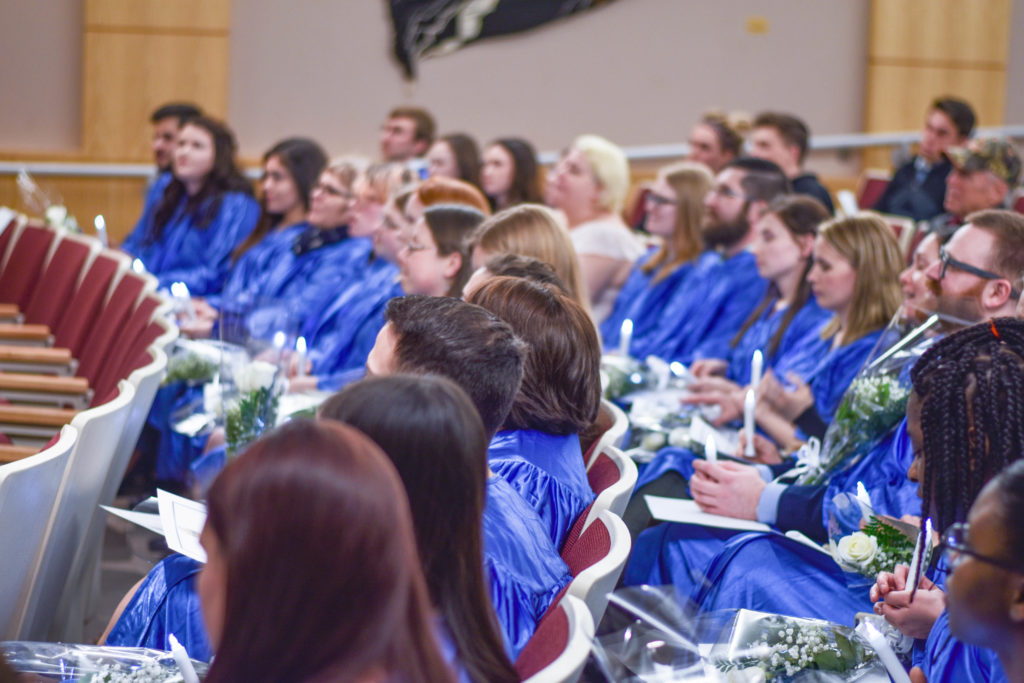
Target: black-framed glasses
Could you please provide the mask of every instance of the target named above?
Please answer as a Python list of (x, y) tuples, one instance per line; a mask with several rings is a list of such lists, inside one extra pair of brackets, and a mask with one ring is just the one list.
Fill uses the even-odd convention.
[(1024, 568), (1015, 565), (1006, 560), (991, 557), (979, 553), (970, 548), (967, 542), (969, 527), (968, 523), (953, 523), (943, 535), (940, 547), (941, 552), (947, 557), (951, 570), (955, 569), (960, 563), (965, 555), (975, 559), (1001, 568), (1016, 573), (1024, 574)]
[[(1005, 277), (996, 273), (976, 267), (953, 258), (948, 253), (944, 247), (940, 247), (939, 254), (941, 265), (939, 276), (939, 280), (944, 279), (948, 267), (951, 266), (957, 269), (987, 280), (1006, 280)], [(1016, 299), (1020, 299), (1020, 293), (1011, 283), (1011, 298)]]
[(709, 194), (715, 195), (727, 198), (734, 198), (747, 199), (746, 195), (731, 188), (726, 185), (716, 185), (709, 190)]

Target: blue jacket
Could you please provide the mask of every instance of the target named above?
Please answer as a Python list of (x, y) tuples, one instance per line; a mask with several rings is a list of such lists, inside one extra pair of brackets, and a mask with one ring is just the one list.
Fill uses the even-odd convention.
[(485, 572), (490, 588), (491, 599), (500, 624), (508, 653), (513, 662), (532, 635), (540, 619), (559, 593), (573, 577), (548, 538), (541, 521), (514, 489), (502, 478), (493, 475), (487, 482), (487, 496), (483, 519), (483, 541)]
[(994, 651), (962, 643), (950, 634), (948, 612), (944, 611), (933, 625), (926, 642), (923, 660), (920, 665), (928, 681), (955, 681), (959, 683), (1006, 683), (1008, 680), (1000, 661)]
[(222, 195), (218, 212), (206, 228), (196, 227), (196, 214), (185, 214), (183, 200), (164, 228), (159, 241), (153, 242), (149, 240), (156, 204), (148, 206), (134, 229), (122, 245), (123, 250), (141, 259), (147, 270), (157, 278), (161, 287), (167, 287), (176, 280), (184, 282), (193, 296), (205, 296), (220, 292), (229, 270), (231, 252), (253, 231), (260, 214), (259, 204), (250, 195), (239, 192), (229, 192)]
[(560, 549), (573, 523), (596, 497), (588, 483), (579, 439), (576, 434), (561, 436), (533, 430), (501, 430), (492, 438), (488, 451), (489, 468), (497, 475), (509, 482), (541, 519), (555, 548)]

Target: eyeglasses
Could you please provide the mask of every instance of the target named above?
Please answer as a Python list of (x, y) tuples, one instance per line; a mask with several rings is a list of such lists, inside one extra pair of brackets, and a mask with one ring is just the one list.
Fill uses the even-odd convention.
[(355, 195), (351, 192), (333, 187), (327, 184), (318, 182), (314, 187), (314, 191), (319, 190), (329, 195), (349, 201), (355, 199)]
[(715, 185), (709, 192), (709, 194), (729, 198), (736, 198), (747, 199), (746, 195), (731, 188), (725, 185)]
[(978, 553), (970, 548), (967, 542), (969, 527), (968, 523), (955, 523), (949, 527), (943, 535), (940, 547), (941, 552), (947, 557), (951, 570), (955, 569), (962, 561), (965, 555), (975, 559), (1001, 568), (1012, 572), (1024, 574), (1024, 569), (1005, 560), (994, 558)]
[[(948, 267), (951, 266), (965, 272), (987, 280), (1005, 280), (1006, 278), (993, 272), (979, 268), (955, 259), (950, 256), (944, 247), (940, 247), (939, 254), (940, 260), (942, 264), (939, 275), (939, 280), (944, 279)], [(1011, 285), (1011, 298), (1016, 299), (1020, 299), (1020, 292)]]
[(658, 194), (650, 190), (648, 190), (644, 197), (645, 201), (657, 206), (672, 205), (678, 205), (678, 200)]

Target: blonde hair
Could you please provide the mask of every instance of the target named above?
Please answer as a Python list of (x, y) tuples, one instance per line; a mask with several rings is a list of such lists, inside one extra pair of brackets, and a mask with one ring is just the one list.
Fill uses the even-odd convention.
[(642, 272), (649, 273), (658, 267), (653, 283), (659, 282), (668, 276), (682, 264), (697, 257), (703, 248), (701, 229), (704, 213), (704, 198), (712, 187), (714, 179), (707, 167), (700, 163), (684, 161), (664, 168), (658, 174), (671, 186), (676, 197), (676, 219), (672, 234), (659, 250), (641, 268)]
[[(878, 214), (863, 212), (849, 217), (832, 219), (822, 224), (818, 231), (819, 237), (827, 241), (856, 271), (856, 280), (846, 328), (842, 329), (844, 345), (887, 325), (902, 302), (898, 276), (904, 266), (901, 250), (892, 229)], [(823, 337), (828, 338), (840, 332), (841, 324), (837, 317), (828, 324), (823, 332)]]
[(595, 179), (602, 188), (601, 195), (602, 209), (620, 213), (624, 205), (630, 182), (630, 171), (628, 162), (624, 153), (618, 146), (602, 137), (594, 135), (582, 135), (573, 142), (573, 147), (580, 150), (586, 158)]
[(369, 165), (365, 158), (353, 156), (348, 156), (332, 159), (323, 171), (336, 177), (348, 190), (352, 190), (356, 182), (366, 171)]
[(499, 212), (479, 226), (469, 238), (469, 251), (479, 247), (494, 255), (515, 254), (535, 258), (550, 265), (565, 285), (571, 297), (589, 312), (589, 300), (579, 267), (577, 255), (568, 232), (558, 220), (553, 211), (539, 204), (522, 204)]

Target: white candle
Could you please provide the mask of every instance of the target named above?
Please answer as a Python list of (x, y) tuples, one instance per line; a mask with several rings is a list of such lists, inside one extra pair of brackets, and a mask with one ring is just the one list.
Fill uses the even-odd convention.
[(195, 320), (195, 310), (188, 287), (184, 282), (179, 281), (171, 284), (170, 290), (173, 297), (179, 301), (183, 307), (189, 321)]
[(144, 264), (140, 258), (134, 258), (131, 266), (133, 271), (138, 274), (144, 274), (146, 271)]
[(908, 578), (906, 588), (910, 593), (910, 602), (912, 602), (918, 588), (921, 576), (925, 573), (926, 568), (921, 566), (921, 562), (927, 553), (926, 552), (927, 544), (931, 544), (932, 528), (932, 521), (930, 517), (924, 520), (924, 524), (916, 542), (911, 565), (908, 574)]
[(296, 342), (296, 358), (297, 364), (296, 377), (302, 377), (306, 375), (307, 349), (307, 343), (304, 336), (299, 336)]
[(763, 372), (763, 352), (759, 349), (754, 351), (751, 362), (751, 370), (750, 387), (756, 392), (759, 387)]
[(109, 246), (105, 220), (101, 213), (94, 218), (94, 225), (99, 239), (103, 247), (106, 248)]
[(180, 643), (173, 634), (168, 634), (168, 641), (171, 646), (171, 653), (180, 670), (184, 683), (199, 683), (199, 679), (188, 655), (186, 650)]
[(275, 348), (279, 351), (283, 350), (285, 345), (286, 337), (285, 333), (282, 331), (276, 331), (273, 336), (273, 344)]
[(861, 510), (862, 516), (865, 521), (869, 521), (873, 516), (873, 508), (870, 496), (864, 485), (861, 481), (857, 481), (857, 492), (856, 497)]
[(865, 621), (863, 632), (867, 637), (870, 644), (875, 650), (894, 683), (911, 683), (911, 680), (894, 652), (881, 632), (869, 621)]
[(746, 443), (745, 444), (744, 455), (748, 458), (752, 458), (756, 455), (754, 442), (755, 436), (755, 419), (756, 397), (753, 389), (748, 389), (745, 396), (744, 405), (744, 431)]
[(619, 353), (624, 357), (629, 357), (629, 352), (634, 325), (632, 320), (627, 318), (623, 322), (621, 326), (620, 335)]
[(717, 447), (713, 435), (708, 434), (705, 445), (705, 458), (707, 462), (717, 462)]

